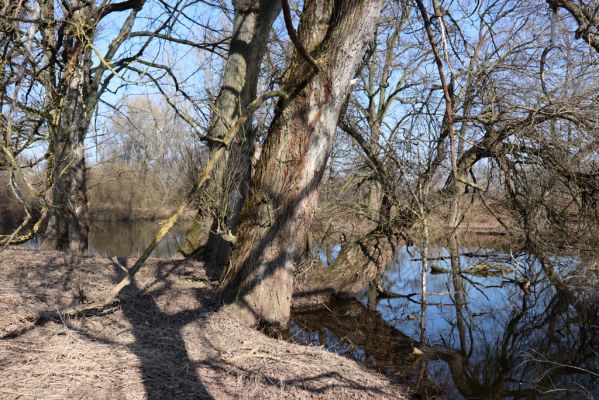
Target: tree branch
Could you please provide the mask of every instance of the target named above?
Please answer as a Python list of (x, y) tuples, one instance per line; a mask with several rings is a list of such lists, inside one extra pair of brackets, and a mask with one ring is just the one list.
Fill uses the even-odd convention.
[(319, 71), (319, 67), (315, 61), (303, 46), (300, 41), (293, 26), (291, 14), (289, 5), (288, 0), (281, 0), (285, 24), (288, 34), (295, 47), (299, 53), (315, 70), (317, 72)]

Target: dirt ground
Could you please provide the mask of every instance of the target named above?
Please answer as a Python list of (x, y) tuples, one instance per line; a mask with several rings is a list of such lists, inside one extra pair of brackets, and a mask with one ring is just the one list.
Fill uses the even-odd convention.
[[(133, 283), (121, 294), (119, 305), (105, 314), (33, 325), (31, 321), (43, 310), (56, 309), (98, 298), (125, 274), (110, 259), (99, 257), (77, 257), (55, 252), (40, 252), (9, 248), (0, 251), (0, 399), (339, 399), (399, 399), (411, 397), (407, 389), (361, 367), (355, 362), (331, 353), (320, 347), (308, 347), (270, 338), (255, 330), (242, 326), (213, 303), (213, 290), (200, 263), (178, 260), (150, 260)], [(134, 258), (126, 263), (132, 265)]]

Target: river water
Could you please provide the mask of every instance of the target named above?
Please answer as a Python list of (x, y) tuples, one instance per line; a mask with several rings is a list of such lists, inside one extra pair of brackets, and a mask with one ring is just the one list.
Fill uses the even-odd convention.
[[(291, 332), (293, 339), (300, 343), (318, 345), (358, 361), (369, 368), (373, 368), (413, 387), (426, 399), (440, 393), (451, 399), (566, 399), (599, 399), (599, 296), (596, 291), (599, 286), (599, 268), (594, 255), (590, 254), (585, 259), (569, 256), (551, 257), (554, 282), (568, 282), (568, 288), (557, 289), (549, 280), (539, 261), (529, 253), (513, 254), (504, 244), (493, 246), (492, 239), (483, 245), (463, 246), (452, 269), (449, 249), (442, 247), (434, 248), (430, 253), (431, 263), (447, 273), (427, 272), (427, 302), (423, 307), (421, 295), (421, 257), (417, 248), (398, 247), (395, 260), (387, 268), (381, 285), (387, 290), (407, 297), (378, 300), (375, 313), (367, 310), (365, 294), (359, 302), (335, 304), (330, 310), (295, 317)], [(484, 275), (468, 268), (480, 264), (496, 268)], [(333, 258), (339, 250), (338, 245), (321, 252), (322, 259)]]
[[(91, 255), (124, 257), (141, 255), (154, 238), (162, 226), (159, 221), (93, 221), (90, 225), (90, 233), (88, 241), (88, 251)], [(157, 246), (151, 256), (161, 258), (169, 258), (176, 254), (179, 245), (188, 227), (184, 222), (175, 225)], [(40, 238), (34, 238), (21, 246), (30, 249), (37, 249), (40, 244)], [(4, 228), (5, 233), (11, 232), (8, 228)], [(3, 233), (1, 228), (0, 233)]]
[[(599, 399), (599, 297), (593, 289), (599, 288), (599, 269), (595, 255), (550, 257), (555, 269), (553, 283), (535, 257), (525, 253), (515, 254), (504, 242), (488, 237), (483, 243), (470, 242), (462, 246), (452, 266), (447, 247), (430, 248), (430, 263), (443, 273), (427, 271), (427, 300), (424, 306), (421, 297), (421, 256), (417, 248), (403, 247), (397, 249), (395, 260), (387, 267), (382, 283), (383, 289), (405, 297), (378, 300), (375, 312), (367, 310), (365, 293), (358, 301), (335, 304), (325, 311), (294, 316), (289, 338), (298, 343), (322, 346), (329, 350), (351, 358), (400, 382), (408, 383), (425, 399), (440, 394), (452, 399), (566, 399)], [(158, 221), (145, 222), (96, 222), (92, 224), (89, 245), (90, 253), (105, 256), (134, 256), (141, 253), (160, 228)], [(157, 247), (153, 255), (162, 259), (174, 255), (187, 227), (183, 224), (177, 226)], [(330, 244), (315, 251), (325, 264), (335, 258), (341, 247), (337, 244)], [(499, 269), (486, 275), (467, 273), (468, 267), (482, 264)], [(555, 278), (568, 283), (568, 289), (556, 288)], [(33, 241), (24, 246), (34, 248), (40, 243)]]

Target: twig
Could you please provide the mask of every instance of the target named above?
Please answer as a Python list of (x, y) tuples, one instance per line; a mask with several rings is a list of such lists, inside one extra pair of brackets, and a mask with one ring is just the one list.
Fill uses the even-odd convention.
[(435, 38), (432, 30), (431, 23), (427, 12), (422, 0), (417, 0), (417, 4), (423, 19), (428, 38), (434, 57), (437, 67), (443, 91), (446, 109), (446, 121), (450, 139), (450, 146), (451, 168), (453, 179), (458, 179), (456, 156), (455, 151), (455, 134), (453, 126), (453, 112), (452, 101), (446, 79), (443, 66), (442, 58), (439, 53)]

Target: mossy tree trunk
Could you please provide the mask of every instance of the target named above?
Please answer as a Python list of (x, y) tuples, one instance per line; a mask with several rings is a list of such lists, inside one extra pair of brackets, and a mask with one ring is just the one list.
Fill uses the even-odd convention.
[[(94, 1), (74, 1), (73, 6), (75, 11), (70, 17), (70, 23), (66, 25), (62, 42), (62, 55), (66, 63), (59, 79), (54, 85), (49, 78), (46, 86), (48, 90), (55, 90), (54, 99), (60, 106), (56, 108), (49, 122), (49, 133), (47, 179), (51, 185), (50, 206), (42, 247), (46, 249), (68, 250), (72, 252), (81, 253), (86, 252), (89, 229), (89, 216), (86, 185), (86, 171), (84, 141), (96, 102), (89, 104), (89, 99), (97, 96), (97, 89), (93, 88), (94, 84), (90, 77), (92, 64), (91, 49), (86, 41), (93, 37), (95, 28), (93, 23), (89, 24), (89, 17), (97, 15), (98, 11)], [(52, 5), (48, 4), (48, 17), (53, 17)]]

